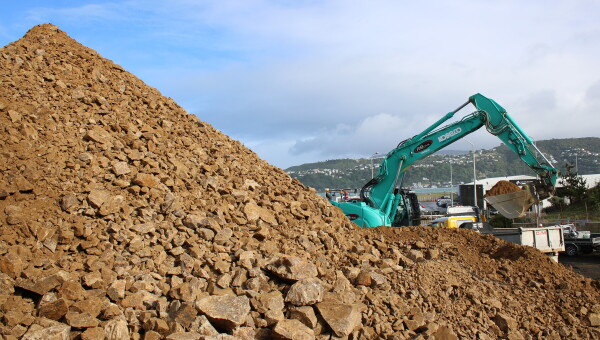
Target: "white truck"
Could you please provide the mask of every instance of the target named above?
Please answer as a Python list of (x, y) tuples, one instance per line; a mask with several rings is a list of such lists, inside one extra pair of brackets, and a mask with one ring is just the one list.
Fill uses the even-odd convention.
[[(501, 228), (495, 229), (488, 225), (488, 227), (482, 227), (480, 233), (487, 233), (510, 242), (533, 247), (550, 256), (553, 260), (558, 261), (558, 254), (565, 251), (565, 237), (562, 226), (541, 227), (525, 228)], [(491, 205), (502, 215), (507, 218), (512, 219), (523, 216), (528, 209), (536, 202), (539, 201), (539, 197), (535, 198), (529, 190), (522, 190), (499, 195), (485, 197), (486, 202)]]
[(563, 232), (563, 228), (559, 226), (528, 228), (492, 228), (488, 223), (464, 223), (461, 228), (473, 229), (481, 233), (487, 234), (491, 234), (506, 241), (535, 248), (552, 257), (553, 260), (557, 261), (559, 252), (565, 252), (565, 238)]

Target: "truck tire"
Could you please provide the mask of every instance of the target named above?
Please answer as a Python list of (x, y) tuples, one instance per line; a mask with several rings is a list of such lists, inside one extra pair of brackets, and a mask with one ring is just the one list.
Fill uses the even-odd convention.
[(565, 253), (569, 256), (577, 256), (578, 254), (578, 250), (576, 246), (572, 244), (567, 244), (565, 248)]

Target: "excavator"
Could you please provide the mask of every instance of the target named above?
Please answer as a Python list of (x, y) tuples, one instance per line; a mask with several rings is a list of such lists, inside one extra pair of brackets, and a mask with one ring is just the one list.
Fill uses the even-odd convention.
[[(420, 225), (420, 207), (415, 193), (402, 188), (404, 174), (413, 163), (461, 139), (484, 126), (489, 133), (496, 136), (512, 150), (527, 165), (537, 174), (537, 180), (521, 193), (494, 196), (492, 206), (507, 218), (514, 218), (519, 216), (533, 204), (532, 196), (539, 200), (550, 197), (554, 192), (557, 179), (559, 175), (558, 171), (535, 145), (533, 141), (514, 121), (504, 108), (493, 100), (477, 93), (455, 110), (447, 114), (419, 134), (403, 141), (386, 155), (381, 163), (377, 175), (364, 185), (360, 192), (360, 199), (349, 202), (330, 202), (342, 210), (351, 221), (361, 227), (394, 226), (403, 226)], [(469, 104), (473, 105), (476, 110), (453, 123), (440, 127), (444, 123)]]

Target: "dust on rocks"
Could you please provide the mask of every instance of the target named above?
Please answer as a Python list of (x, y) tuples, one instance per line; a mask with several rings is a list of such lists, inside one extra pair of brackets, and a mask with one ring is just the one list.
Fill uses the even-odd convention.
[(339, 210), (279, 169), (268, 164), (237, 141), (231, 139), (98, 53), (78, 43), (55, 26), (49, 24), (33, 27), (23, 38), (0, 49), (0, 335), (5, 339), (217, 339), (320, 339), (341, 338), (358, 339), (557, 338), (600, 338), (598, 281), (589, 280), (552, 261), (539, 252), (467, 230), (443, 230), (411, 227), (358, 229)]

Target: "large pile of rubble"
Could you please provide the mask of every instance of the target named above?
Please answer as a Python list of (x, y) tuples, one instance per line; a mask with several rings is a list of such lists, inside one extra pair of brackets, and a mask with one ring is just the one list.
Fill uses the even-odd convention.
[(112, 62), (74, 41), (53, 25), (39, 25), (30, 30), (23, 38), (0, 50), (0, 334), (3, 339), (232, 339), (393, 338), (454, 339), (599, 338), (600, 318), (598, 282), (583, 277), (532, 250), (467, 230), (440, 230), (424, 228), (355, 228), (339, 210), (280, 170), (259, 159), (253, 152), (211, 127)]

